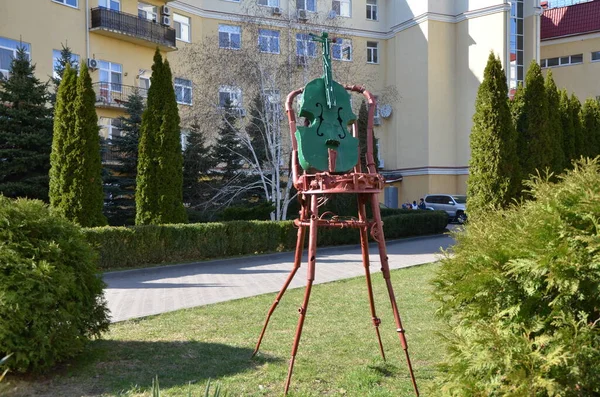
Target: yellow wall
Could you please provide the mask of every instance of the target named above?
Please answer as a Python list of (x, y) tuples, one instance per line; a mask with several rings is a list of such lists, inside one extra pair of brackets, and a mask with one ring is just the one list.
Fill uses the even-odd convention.
[(600, 95), (600, 61), (594, 62), (591, 61), (591, 52), (600, 51), (600, 37), (586, 38), (589, 36), (580, 36), (571, 38), (567, 40), (555, 40), (544, 42), (541, 48), (541, 58), (544, 59), (579, 54), (583, 54), (583, 64), (552, 67), (552, 73), (555, 81), (559, 89), (566, 88), (569, 93), (574, 93), (582, 102), (588, 98), (595, 98)]
[(466, 183), (467, 175), (417, 175), (415, 176), (405, 176), (401, 182), (392, 184), (390, 186), (397, 186), (399, 193), (398, 203), (400, 207), (402, 203), (416, 201), (428, 194), (440, 193), (451, 194), (466, 194)]

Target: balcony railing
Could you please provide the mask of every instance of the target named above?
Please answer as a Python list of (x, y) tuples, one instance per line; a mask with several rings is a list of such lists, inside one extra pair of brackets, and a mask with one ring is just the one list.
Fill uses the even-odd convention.
[(101, 107), (107, 107), (124, 108), (130, 95), (136, 92), (145, 99), (147, 96), (147, 90), (143, 88), (115, 83), (103, 82), (97, 82), (92, 84), (96, 95), (96, 106)]
[(176, 48), (176, 33), (174, 29), (164, 25), (138, 17), (138, 16), (100, 7), (91, 10), (91, 29), (101, 29), (116, 32), (153, 43), (172, 48)]

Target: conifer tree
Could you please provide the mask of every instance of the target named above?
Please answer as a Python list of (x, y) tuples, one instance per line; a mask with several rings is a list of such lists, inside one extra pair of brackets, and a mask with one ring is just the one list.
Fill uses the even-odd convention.
[(179, 124), (180, 120), (175, 95), (170, 67), (168, 61), (163, 62), (158, 48), (155, 53), (152, 69), (151, 85), (148, 91), (147, 107), (143, 114), (138, 154), (138, 166), (136, 194), (136, 224), (154, 224), (177, 223), (185, 222), (187, 217), (183, 203), (183, 159), (181, 145)]
[(589, 98), (584, 103), (581, 117), (584, 136), (584, 146), (585, 150), (582, 154), (588, 157), (594, 158), (600, 154), (600, 106), (597, 100)]
[(545, 83), (546, 93), (548, 104), (548, 130), (547, 132), (550, 146), (552, 149), (552, 162), (550, 166), (555, 175), (561, 174), (565, 167), (565, 159), (563, 147), (563, 131), (560, 113), (560, 101), (559, 92), (553, 78), (552, 72), (550, 69), (546, 76)]
[[(61, 163), (59, 167), (61, 177), (58, 182), (57, 190), (62, 196), (59, 201), (53, 200), (53, 207), (68, 219), (82, 226), (87, 227), (101, 226), (106, 224), (106, 219), (102, 213), (103, 204), (102, 180), (101, 175), (102, 171), (100, 151), (100, 141), (98, 123), (95, 107), (95, 96), (87, 66), (83, 64), (78, 78), (74, 78), (76, 89), (75, 99), (73, 107), (69, 108), (73, 113), (70, 127), (62, 137), (62, 155), (56, 159)], [(66, 74), (71, 74), (71, 68), (67, 67), (63, 81), (70, 77)], [(59, 88), (59, 102), (61, 98), (61, 88)]]
[(518, 83), (518, 85), (512, 98), (509, 102), (509, 107), (510, 109), (512, 122), (517, 134), (524, 129), (523, 125), (525, 121), (524, 109), (524, 88), (522, 83)]
[(222, 164), (224, 172), (222, 176), (222, 184), (226, 183), (234, 177), (242, 167), (241, 160), (239, 154), (245, 152), (242, 146), (235, 127), (237, 119), (236, 118), (230, 102), (226, 101), (223, 111), (223, 119), (221, 125), (219, 126), (217, 142), (213, 148), (213, 156), (217, 164)]
[(119, 118), (121, 125), (120, 129), (122, 134), (112, 138), (112, 143), (110, 150), (119, 158), (117, 163), (105, 165), (106, 172), (104, 176), (105, 192), (109, 199), (105, 211), (111, 225), (133, 224), (135, 219), (135, 195), (137, 167), (138, 148), (143, 112), (145, 108), (144, 99), (136, 89), (128, 97), (125, 106), (126, 115)]
[(522, 113), (517, 122), (518, 142), (518, 154), (523, 178), (528, 178), (531, 174), (535, 175), (538, 172), (542, 173), (553, 164), (553, 149), (550, 144), (550, 140), (548, 130), (548, 101), (544, 84), (544, 79), (539, 64), (534, 60), (530, 65), (526, 78), (525, 89), (523, 95), (523, 106)]
[(574, 124), (571, 109), (569, 96), (568, 95), (566, 89), (560, 90), (559, 106), (559, 110), (563, 134), (563, 142), (564, 166), (567, 168), (571, 168), (571, 162), (576, 158), (575, 153), (575, 147)]
[(11, 63), (11, 74), (9, 79), (0, 81), (0, 193), (9, 197), (26, 197), (48, 201), (48, 171), (50, 167), (50, 155), (52, 140), (52, 126), (51, 111), (46, 105), (48, 98), (47, 84), (42, 83), (34, 75), (35, 65), (32, 65), (24, 48), (19, 48), (15, 57)]
[[(265, 109), (265, 103), (260, 92), (254, 98), (250, 106), (249, 116), (249, 120), (246, 125), (245, 130), (249, 137), (253, 149), (258, 160), (261, 165), (265, 164), (268, 160), (267, 151), (268, 153), (268, 143), (266, 137), (266, 127), (265, 122), (269, 122), (267, 113), (267, 109)], [(252, 156), (251, 152), (244, 155)]]
[(63, 201), (65, 197), (65, 188), (69, 182), (67, 176), (64, 171), (64, 163), (66, 156), (65, 143), (70, 132), (75, 130), (75, 114), (74, 109), (76, 94), (77, 72), (67, 64), (57, 92), (57, 97), (55, 108), (52, 144), (50, 177), (50, 191), (49, 195), (51, 207), (57, 210), (63, 208)]
[(484, 210), (489, 206), (497, 208), (506, 207), (516, 195), (519, 181), (518, 172), (518, 163), (516, 153), (516, 132), (511, 119), (511, 114), (508, 103), (508, 93), (506, 77), (499, 58), (490, 53), (483, 80), (479, 88), (476, 100), (476, 109), (473, 118), (473, 125), (470, 137), (471, 157), (469, 165), (470, 172), (467, 184), (467, 193), (469, 210), (472, 214)]
[(54, 87), (54, 92), (50, 94), (50, 102), (54, 107), (59, 86), (63, 76), (65, 70), (68, 64), (72, 69), (77, 71), (79, 67), (78, 63), (75, 59), (71, 49), (68, 45), (66, 46), (61, 43), (62, 48), (60, 52), (60, 56), (57, 61), (57, 63), (54, 67), (54, 73), (51, 79), (52, 83)]
[(586, 150), (585, 147), (585, 140), (584, 131), (582, 123), (582, 114), (581, 103), (574, 93), (571, 96), (570, 101), (571, 115), (573, 122), (574, 159), (578, 159), (583, 156)]
[[(361, 165), (363, 172), (368, 172), (366, 155), (367, 147), (367, 139), (368, 117), (368, 112), (365, 100), (363, 100), (359, 109), (357, 124), (358, 132), (359, 136), (360, 158)], [(378, 170), (378, 159), (377, 140), (375, 136), (375, 131), (373, 131), (373, 157), (375, 161), (375, 166)]]
[(208, 182), (210, 169), (214, 167), (215, 163), (212, 157), (212, 148), (206, 144), (206, 139), (199, 124), (195, 123), (190, 126), (187, 144), (184, 153), (184, 171), (183, 175), (184, 187), (184, 201), (194, 207), (207, 201), (210, 197), (210, 187)]

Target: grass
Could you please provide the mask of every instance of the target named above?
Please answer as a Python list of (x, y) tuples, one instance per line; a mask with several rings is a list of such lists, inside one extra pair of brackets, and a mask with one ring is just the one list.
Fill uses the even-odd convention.
[[(281, 396), (303, 292), (302, 288), (288, 291), (273, 316), (257, 357), (249, 359), (267, 312), (276, 294), (269, 294), (113, 324), (103, 340), (94, 341), (79, 358), (44, 376), (20, 377), (10, 373), (0, 386), (0, 396), (149, 396), (153, 377), (158, 375), (163, 396), (187, 396), (190, 389), (193, 396), (201, 396), (209, 378), (227, 390), (229, 396)], [(373, 276), (377, 314), (383, 320), (380, 329), (388, 362), (381, 360), (370, 316), (364, 277), (318, 285), (313, 288), (291, 385), (289, 396), (413, 396), (403, 352), (397, 336), (385, 285), (380, 273)], [(434, 317), (435, 303), (430, 300), (430, 281), (437, 266), (433, 264), (393, 271), (392, 278), (416, 376), (423, 395), (437, 372), (435, 365), (443, 356), (440, 340), (434, 333), (440, 328)], [(296, 277), (304, 277), (303, 271)]]

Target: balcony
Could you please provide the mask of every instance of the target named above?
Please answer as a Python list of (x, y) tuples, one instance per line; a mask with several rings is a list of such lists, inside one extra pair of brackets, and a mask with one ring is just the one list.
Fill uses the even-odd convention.
[(97, 82), (92, 84), (94, 90), (96, 95), (96, 107), (107, 108), (124, 108), (130, 95), (137, 91), (142, 97), (147, 98), (147, 90), (142, 88), (115, 83), (101, 82)]
[(100, 7), (91, 10), (91, 25), (90, 30), (100, 34), (132, 42), (136, 44), (152, 47), (158, 46), (161, 50), (168, 51), (176, 50), (176, 33), (174, 29), (164, 25), (138, 17), (138, 16)]

